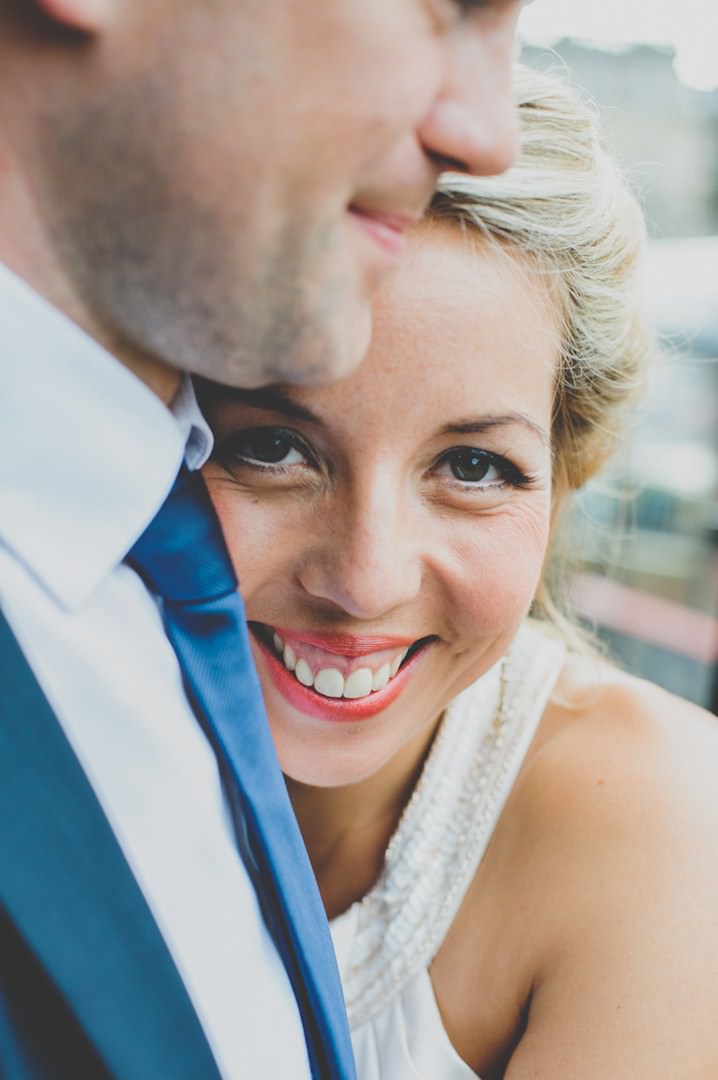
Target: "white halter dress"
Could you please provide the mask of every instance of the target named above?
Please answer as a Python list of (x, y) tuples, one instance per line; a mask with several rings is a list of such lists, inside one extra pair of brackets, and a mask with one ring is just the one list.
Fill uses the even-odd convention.
[(330, 923), (349, 1015), (359, 1080), (476, 1080), (476, 1075), (455, 1051), (443, 1027), (428, 970), (471, 883), (517, 775), (565, 659), (565, 647), (528, 623), (520, 631), (503, 666), (499, 664), (466, 690), (449, 706), (414, 792), (388, 847), (382, 874), (369, 893)]

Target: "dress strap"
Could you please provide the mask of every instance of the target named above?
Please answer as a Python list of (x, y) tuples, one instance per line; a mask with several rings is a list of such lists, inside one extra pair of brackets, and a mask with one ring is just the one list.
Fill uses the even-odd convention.
[(458, 696), (447, 710), (417, 785), (386, 852), (382, 873), (370, 892), (335, 922), (351, 928), (351, 941), (342, 950), (342, 976), (351, 1026), (363, 1023), (382, 1008), (417, 971), (430, 965), (463, 901), (513, 785), (565, 659), (565, 646), (528, 624), (520, 630), (506, 658)]

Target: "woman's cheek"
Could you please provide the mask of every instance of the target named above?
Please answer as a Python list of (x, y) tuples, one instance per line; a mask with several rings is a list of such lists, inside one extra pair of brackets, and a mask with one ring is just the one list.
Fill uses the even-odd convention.
[(206, 467), (204, 475), (213, 504), (220, 521), (227, 546), (237, 575), (240, 580), (245, 601), (252, 583), (266, 573), (269, 554), (276, 552), (281, 536), (287, 534), (286, 530), (280, 529), (270, 505), (250, 492), (240, 490), (234, 482), (221, 473), (213, 473)]
[(476, 632), (482, 634), (493, 634), (516, 624), (527, 612), (533, 599), (540, 578), (548, 541), (549, 527), (548, 512), (512, 516), (490, 523), (458, 555), (458, 564), (462, 568), (455, 583), (457, 601)]

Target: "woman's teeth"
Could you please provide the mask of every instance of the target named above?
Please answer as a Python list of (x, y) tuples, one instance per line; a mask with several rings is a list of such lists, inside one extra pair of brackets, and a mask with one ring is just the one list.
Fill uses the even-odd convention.
[(374, 671), (368, 667), (359, 668), (344, 676), (338, 669), (330, 667), (313, 672), (308, 663), (302, 657), (298, 658), (290, 644), (285, 644), (279, 635), (275, 633), (272, 638), (276, 652), (282, 659), (287, 670), (293, 673), (296, 679), (305, 687), (312, 688), (319, 694), (331, 698), (359, 699), (384, 688), (397, 673), (408, 652), (408, 648), (403, 649), (391, 662), (384, 663), (378, 670)]

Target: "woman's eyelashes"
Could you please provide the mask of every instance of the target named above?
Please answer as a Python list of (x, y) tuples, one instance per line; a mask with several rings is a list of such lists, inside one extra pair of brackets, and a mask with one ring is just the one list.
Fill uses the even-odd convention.
[[(263, 475), (269, 481), (274, 477), (291, 481), (302, 481), (321, 473), (332, 472), (331, 463), (322, 459), (304, 437), (293, 429), (272, 426), (243, 429), (219, 440), (213, 456), (230, 474), (239, 474), (248, 469), (259, 480)], [(537, 477), (529, 474), (504, 455), (478, 447), (459, 445), (446, 450), (435, 458), (424, 475), (431, 481), (439, 480), (464, 493), (495, 495), (512, 490), (532, 488), (537, 482)]]
[(306, 441), (294, 430), (277, 427), (255, 427), (237, 432), (219, 442), (215, 450), (214, 457), (230, 472), (239, 467), (243, 466), (268, 472), (284, 472), (299, 467), (317, 467), (316, 458)]
[(525, 472), (505, 456), (492, 451), (469, 446), (458, 446), (450, 449), (441, 454), (432, 468), (435, 475), (448, 478), (467, 490), (495, 492), (507, 487), (521, 489), (529, 488), (536, 483), (536, 477)]

